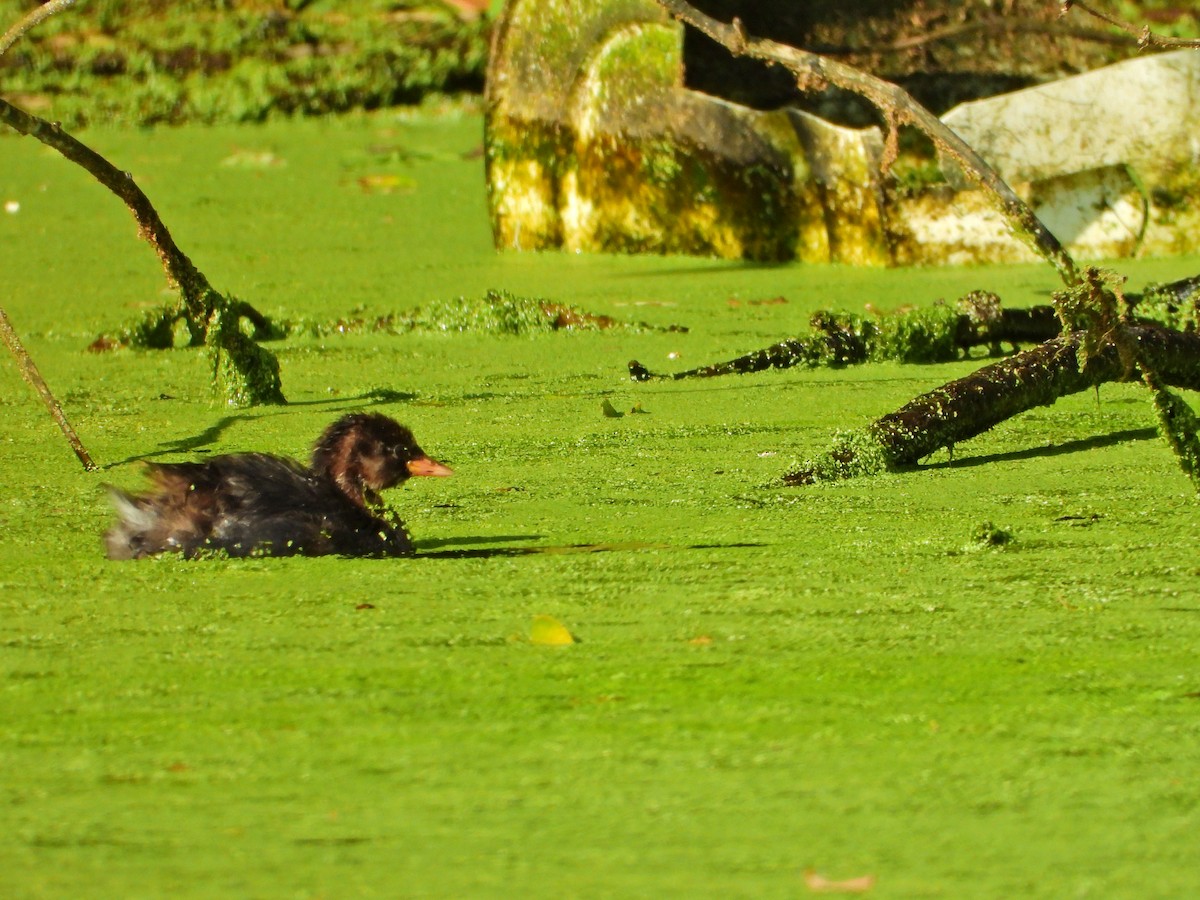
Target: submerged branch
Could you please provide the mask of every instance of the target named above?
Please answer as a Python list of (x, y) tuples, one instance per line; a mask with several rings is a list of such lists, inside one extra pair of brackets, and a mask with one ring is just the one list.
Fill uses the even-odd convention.
[[(839, 436), (831, 450), (784, 476), (784, 483), (798, 485), (910, 467), (936, 451), (967, 440), (1026, 410), (1052, 404), (1059, 398), (1126, 377), (1128, 371), (1119, 348), (1111, 341), (1083, 358), (1086, 333), (1079, 331), (1065, 334), (915, 398), (895, 412), (885, 415), (863, 430)], [(1126, 336), (1136, 347), (1140, 365), (1162, 384), (1200, 391), (1200, 335), (1153, 326), (1129, 325)]]
[(712, 377), (757, 372), (773, 368), (839, 366), (886, 360), (913, 363), (949, 362), (960, 358), (976, 346), (989, 346), (993, 355), (1001, 355), (1001, 345), (1044, 341), (1058, 334), (1061, 327), (1054, 307), (1038, 306), (1028, 309), (1003, 309), (996, 294), (975, 290), (950, 307), (944, 304), (886, 315), (864, 316), (817, 312), (810, 321), (813, 335), (787, 340), (733, 359), (672, 374), (654, 374), (636, 360), (629, 361), (629, 373), (634, 381)]

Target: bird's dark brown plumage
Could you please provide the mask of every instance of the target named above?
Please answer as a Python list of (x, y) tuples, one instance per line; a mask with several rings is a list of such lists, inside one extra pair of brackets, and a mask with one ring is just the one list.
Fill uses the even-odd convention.
[(189, 557), (206, 550), (222, 550), (232, 556), (263, 555), (279, 556), (339, 554), (353, 556), (408, 555), (413, 547), (403, 524), (392, 517), (384, 518), (378, 492), (397, 485), (413, 475), (450, 475), (452, 470), (425, 455), (408, 429), (384, 415), (359, 413), (346, 416), (331, 424), (316, 442), (310, 467), (286, 458), (260, 453), (225, 455), (200, 463), (151, 464), (147, 469), (153, 490), (137, 496), (110, 488), (119, 521), (105, 535), (109, 558), (128, 559), (175, 551)]

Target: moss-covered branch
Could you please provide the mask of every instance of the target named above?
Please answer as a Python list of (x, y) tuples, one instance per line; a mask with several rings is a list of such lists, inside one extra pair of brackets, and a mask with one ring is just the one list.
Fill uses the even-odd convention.
[[(1129, 374), (1119, 349), (1111, 340), (1084, 357), (1085, 331), (1065, 334), (922, 395), (862, 430), (839, 435), (830, 450), (784, 476), (785, 483), (797, 485), (882, 472), (911, 466), (936, 451), (963, 442), (1020, 413), (1107, 382), (1124, 380)], [(1200, 391), (1200, 335), (1157, 327), (1130, 325), (1125, 329), (1144, 368), (1160, 384)]]
[(886, 360), (913, 363), (947, 362), (960, 358), (973, 347), (987, 346), (998, 356), (1004, 343), (1014, 345), (1047, 340), (1061, 332), (1056, 310), (1050, 306), (1038, 306), (1028, 309), (1003, 309), (1000, 298), (989, 292), (973, 291), (952, 306), (942, 304), (890, 314), (866, 316), (819, 311), (811, 319), (812, 334), (802, 338), (790, 339), (733, 359), (672, 374), (655, 374), (635, 360), (629, 362), (629, 374), (634, 381), (698, 378), (755, 372), (773, 368), (839, 366)]
[[(1058, 306), (1039, 305), (1026, 309), (1005, 309), (997, 294), (980, 290), (970, 292), (951, 306), (939, 301), (932, 306), (885, 314), (859, 315), (819, 311), (810, 319), (812, 334), (783, 341), (732, 359), (671, 374), (653, 373), (635, 359), (627, 364), (633, 381), (702, 378), (796, 367), (836, 367), (875, 361), (896, 361), (904, 363), (935, 363), (959, 360), (975, 347), (988, 346), (992, 356), (1003, 355), (1003, 344), (1018, 345), (1046, 341), (1061, 333), (1061, 315), (1066, 314), (1074, 329), (1094, 331), (1097, 340), (1121, 321), (1110, 308), (1107, 321), (1093, 309), (1096, 294), (1116, 299), (1110, 287), (1107, 295), (1086, 284), (1080, 310), (1067, 309), (1061, 301)], [(1123, 295), (1131, 315), (1140, 323), (1193, 332), (1200, 322), (1200, 275), (1166, 283), (1149, 285), (1143, 292)], [(1094, 270), (1085, 268), (1085, 278), (1101, 276)]]

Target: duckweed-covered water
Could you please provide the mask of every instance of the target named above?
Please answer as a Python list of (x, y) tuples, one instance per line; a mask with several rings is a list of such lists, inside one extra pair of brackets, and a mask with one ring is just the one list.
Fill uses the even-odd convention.
[[(798, 369), (699, 382), (632, 384), (624, 366), (631, 357), (664, 371), (727, 358), (802, 332), (813, 309), (896, 308), (987, 287), (1013, 306), (1043, 302), (1057, 285), (1049, 267), (931, 271), (749, 266), (696, 259), (494, 254), (486, 222), (478, 118), (379, 116), (338, 121), (85, 135), (135, 177), (212, 284), (290, 320), (324, 321), (409, 310), (502, 290), (674, 331), (306, 333), (276, 343), (289, 406), (232, 411), (213, 404), (201, 350), (86, 352), (87, 345), (164, 300), (162, 272), (117, 201), (33, 141), (0, 136), (0, 221), (1, 303), (103, 471), (85, 474), (10, 360), (0, 366), (0, 836), (6, 897), (798, 896), (808, 868), (832, 880), (875, 875), (877, 897), (1185, 896), (1197, 883), (1200, 591), (1196, 498), (1159, 438), (1145, 391), (1120, 384), (1025, 415), (911, 473), (807, 489), (777, 486), (790, 464), (974, 364)], [(454, 479), (418, 479), (390, 498), (407, 519), (421, 555), (409, 560), (104, 560), (99, 537), (109, 519), (102, 483), (138, 486), (140, 463), (259, 448), (301, 457), (326, 423), (352, 408), (384, 412), (409, 424), (426, 450), (456, 468)], [(1200, 259), (1129, 263), (1131, 286), (1195, 273)], [(535, 616), (553, 616), (579, 643), (547, 647), (529, 639)], [(221, 164), (237, 153), (268, 161), (259, 167)]]

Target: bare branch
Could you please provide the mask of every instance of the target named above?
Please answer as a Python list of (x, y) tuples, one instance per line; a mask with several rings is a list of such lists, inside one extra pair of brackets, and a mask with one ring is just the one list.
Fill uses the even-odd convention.
[(38, 393), (86, 471), (93, 471), (97, 468), (78, 436), (67, 420), (60, 405), (39, 372), (35, 364), (12, 327), (4, 310), (0, 307), (0, 334), (14, 358), (23, 377)]
[(1117, 28), (1136, 39), (1138, 45), (1143, 49), (1150, 47), (1179, 49), (1184, 48), (1200, 48), (1200, 40), (1168, 37), (1159, 35), (1151, 31), (1149, 26), (1137, 27), (1131, 23), (1125, 22), (1095, 9), (1080, 0), (1063, 0), (1060, 15), (1068, 14), (1072, 8), (1078, 8), (1087, 14)]
[(214, 292), (207, 280), (178, 247), (150, 201), (137, 185), (130, 174), (119, 170), (96, 152), (61, 129), (58, 125), (26, 112), (0, 98), (0, 121), (24, 135), (32, 136), (82, 167), (125, 203), (136, 221), (139, 235), (151, 245), (159, 257), (171, 286), (179, 290), (188, 309), (189, 318), (198, 323), (205, 323), (211, 315)]
[(670, 14), (698, 29), (733, 53), (780, 64), (793, 73), (802, 89), (811, 84), (829, 83), (862, 96), (878, 108), (892, 122), (911, 125), (922, 131), (946, 154), (962, 167), (965, 174), (993, 197), (1015, 233), (1053, 266), (1068, 287), (1080, 285), (1081, 277), (1074, 262), (1058, 240), (1037, 217), (1031, 209), (978, 153), (900, 87), (834, 60), (770, 40), (748, 36), (743, 28), (725, 24), (697, 10), (684, 0), (656, 0)]
[(860, 48), (840, 48), (833, 52), (839, 55), (851, 53), (865, 53), (910, 50), (945, 41), (956, 40), (976, 34), (1025, 34), (1067, 38), (1096, 43), (1127, 46), (1136, 42), (1136, 38), (1113, 34), (1105, 30), (1060, 25), (1055, 23), (1015, 21), (1001, 17), (995, 17), (973, 22), (945, 26), (916, 35), (900, 38), (888, 45)]
[(0, 58), (4, 55), (17, 40), (30, 30), (54, 14), (74, 4), (77, 0), (52, 0), (35, 8), (0, 37)]

